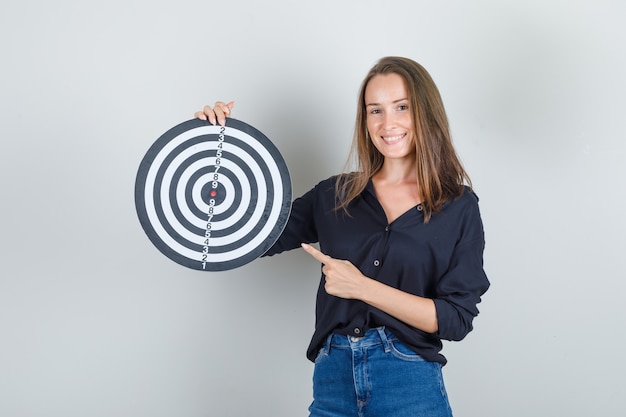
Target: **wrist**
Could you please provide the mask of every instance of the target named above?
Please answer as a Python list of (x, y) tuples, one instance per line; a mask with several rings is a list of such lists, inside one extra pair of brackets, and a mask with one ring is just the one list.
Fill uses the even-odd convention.
[(362, 274), (361, 282), (358, 288), (359, 293), (357, 298), (360, 300), (369, 304), (373, 303), (376, 292), (376, 287), (379, 283), (373, 279), (370, 278)]

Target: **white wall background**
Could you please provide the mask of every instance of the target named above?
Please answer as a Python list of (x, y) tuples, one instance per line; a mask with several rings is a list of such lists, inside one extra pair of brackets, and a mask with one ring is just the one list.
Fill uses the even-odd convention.
[(351, 138), (358, 85), (370, 66), (382, 55), (406, 55), (427, 66), (446, 101), (456, 144), (479, 192), (487, 236), (486, 267), (492, 282), (471, 335), (463, 342), (445, 344), (449, 365), (443, 368), (456, 416), (556, 416), (622, 415), (626, 407), (622, 381), (626, 370), (624, 237), (626, 233), (626, 129), (623, 116), (626, 111), (626, 3), (617, 0), (336, 1), (127, 1), (27, 0), (4, 2), (0, 16), (0, 415), (8, 417), (63, 416), (307, 416), (312, 366), (303, 355), (313, 329), (313, 309), (319, 266), (299, 251), (255, 262), (225, 273), (202, 273), (181, 267), (160, 254), (143, 233), (135, 214), (133, 189), (137, 167), (151, 143), (170, 127), (190, 118), (202, 105), (220, 99), (237, 99), (234, 116), (259, 128), (277, 144), (291, 169), (295, 195), (341, 169)]

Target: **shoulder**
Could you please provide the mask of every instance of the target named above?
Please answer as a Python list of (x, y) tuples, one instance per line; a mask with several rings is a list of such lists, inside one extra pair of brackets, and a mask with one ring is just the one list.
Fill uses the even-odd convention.
[(334, 202), (335, 198), (336, 185), (339, 177), (335, 175), (320, 181), (311, 188), (297, 199), (295, 200), (319, 201), (324, 201), (328, 200)]
[(454, 224), (459, 233), (459, 243), (461, 240), (472, 241), (484, 241), (484, 233), (483, 224), (478, 203), (479, 199), (477, 194), (470, 187), (465, 187), (463, 192), (460, 196), (450, 200), (442, 210), (442, 217), (447, 219), (445, 221)]
[(480, 219), (480, 212), (478, 203), (479, 201), (478, 195), (468, 186), (464, 186), (463, 192), (460, 196), (454, 197), (449, 200), (442, 207), (439, 214), (446, 214), (447, 217), (453, 216), (457, 218), (462, 218), (467, 220), (474, 219)]
[(338, 182), (340, 177), (339, 175), (335, 175), (328, 178), (322, 180), (317, 183), (311, 190), (311, 192), (315, 192), (317, 194), (323, 194), (334, 193)]
[(479, 196), (475, 193), (473, 189), (468, 186), (464, 186), (462, 194), (459, 196), (451, 198), (443, 207), (450, 206), (478, 206)]
[(310, 201), (313, 203), (318, 204), (325, 208), (331, 207), (334, 209), (341, 206), (341, 202), (345, 196), (347, 191), (357, 176), (353, 173), (346, 173), (342, 174), (337, 174), (320, 181), (300, 198)]
[(317, 183), (313, 189), (324, 193), (331, 192), (333, 193), (337, 190), (344, 186), (353, 182), (357, 177), (357, 173), (351, 172), (349, 173), (344, 173), (331, 176)]

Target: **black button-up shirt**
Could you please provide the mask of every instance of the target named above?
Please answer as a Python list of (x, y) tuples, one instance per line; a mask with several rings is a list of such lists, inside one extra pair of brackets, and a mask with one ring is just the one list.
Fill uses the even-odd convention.
[(384, 326), (427, 360), (446, 363), (445, 357), (439, 353), (442, 347), (441, 340), (459, 340), (472, 330), (472, 320), (478, 313), (477, 304), (490, 285), (483, 269), (484, 234), (476, 195), (468, 189), (462, 196), (447, 203), (425, 224), (421, 205), (412, 208), (390, 223), (375, 195), (371, 181), (363, 193), (350, 204), (348, 216), (341, 210), (336, 210), (335, 176), (321, 182), (311, 190), (293, 202), (289, 220), (277, 243), (264, 255), (272, 255), (299, 247), (301, 243), (319, 242), (320, 250), (331, 257), (350, 261), (366, 276), (411, 294), (433, 299), (436, 307), (438, 323), (438, 333), (430, 334), (415, 328), (361, 301), (334, 297), (325, 292), (323, 275), (317, 293), (315, 330), (306, 355), (313, 361), (328, 335), (334, 333), (361, 337), (368, 329)]

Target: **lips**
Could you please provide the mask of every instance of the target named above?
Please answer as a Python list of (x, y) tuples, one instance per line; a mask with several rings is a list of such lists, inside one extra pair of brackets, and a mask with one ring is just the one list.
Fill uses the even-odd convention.
[(390, 144), (394, 144), (401, 141), (406, 135), (406, 133), (404, 134), (392, 136), (381, 136), (381, 138), (385, 143)]

